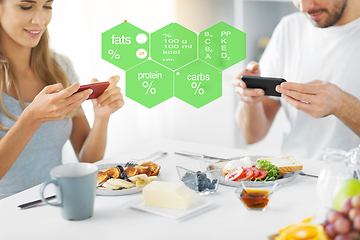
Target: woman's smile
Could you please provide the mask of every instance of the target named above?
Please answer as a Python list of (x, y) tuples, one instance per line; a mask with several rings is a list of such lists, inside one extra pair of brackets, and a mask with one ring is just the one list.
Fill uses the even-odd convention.
[(42, 32), (42, 30), (30, 30), (24, 29), (24, 31), (31, 37), (36, 37), (34, 38), (39, 37), (40, 37)]

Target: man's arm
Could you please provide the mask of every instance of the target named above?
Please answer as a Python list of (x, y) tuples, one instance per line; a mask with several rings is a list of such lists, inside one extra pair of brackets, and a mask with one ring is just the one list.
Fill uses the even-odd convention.
[(268, 98), (259, 103), (253, 104), (242, 101), (240, 101), (236, 111), (236, 121), (239, 128), (242, 132), (245, 139), (247, 143), (252, 144), (258, 142), (264, 138), (267, 134), (281, 105), (279, 101), (273, 100)]
[(247, 88), (245, 83), (241, 79), (241, 75), (248, 75), (259, 76), (260, 74), (259, 64), (255, 62), (250, 62), (231, 83), (240, 97), (240, 101), (235, 113), (235, 118), (238, 126), (242, 132), (246, 142), (250, 144), (255, 143), (261, 140), (266, 136), (281, 105), (280, 102), (271, 99), (264, 95), (264, 91), (261, 89), (253, 89)]
[(282, 84), (276, 88), (277, 91), (282, 93), (282, 98), (297, 109), (302, 111), (315, 118), (325, 117), (329, 115), (334, 115), (343, 122), (355, 133), (360, 137), (360, 100), (349, 93), (345, 92), (335, 85), (324, 81), (315, 80), (309, 83), (294, 83), (288, 82)]

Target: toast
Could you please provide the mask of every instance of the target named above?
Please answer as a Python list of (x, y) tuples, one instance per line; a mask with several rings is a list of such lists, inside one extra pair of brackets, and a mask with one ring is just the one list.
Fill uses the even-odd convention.
[[(224, 169), (225, 165), (229, 162), (223, 161), (219, 161), (212, 164), (216, 166), (217, 167), (221, 167), (222, 169), (221, 174), (224, 178), (226, 175), (229, 171), (229, 170)], [(211, 169), (215, 169), (215, 166), (214, 168), (211, 164), (210, 167)]]
[(303, 169), (303, 165), (291, 156), (287, 156), (285, 157), (281, 157), (265, 158), (261, 158), (268, 161), (269, 161), (274, 165), (277, 167), (280, 172), (280, 176), (281, 176), (287, 173), (295, 171), (299, 171)]

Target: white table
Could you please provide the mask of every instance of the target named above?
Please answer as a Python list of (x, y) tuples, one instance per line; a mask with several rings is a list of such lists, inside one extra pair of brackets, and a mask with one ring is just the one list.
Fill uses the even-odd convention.
[[(320, 223), (324, 220), (327, 210), (321, 206), (316, 193), (316, 178), (299, 176), (294, 180), (279, 188), (269, 203), (268, 209), (264, 212), (246, 210), (234, 192), (236, 188), (220, 185), (216, 193), (206, 196), (197, 196), (214, 201), (213, 207), (209, 210), (193, 217), (181, 220), (174, 220), (128, 207), (123, 202), (140, 197), (141, 193), (123, 196), (97, 196), (95, 203), (95, 212), (92, 218), (82, 221), (67, 221), (62, 218), (59, 208), (46, 205), (25, 210), (18, 210), (17, 205), (39, 198), (39, 185), (0, 201), (0, 240), (23, 239), (49, 239), (53, 240), (78, 239), (96, 240), (105, 239), (210, 239), (265, 239), (279, 229), (302, 220), (311, 216), (315, 216), (314, 222)], [(249, 152), (239, 149), (235, 149), (212, 146), (195, 143), (167, 140), (156, 140), (140, 144), (122, 154), (104, 160), (99, 163), (126, 162), (130, 157), (141, 158), (157, 151), (165, 151), (169, 153), (165, 156), (154, 161), (161, 166), (162, 180), (175, 182), (179, 181), (176, 169), (176, 164), (196, 160), (175, 154), (174, 151), (188, 151), (223, 157), (231, 157), (251, 155), (266, 155), (266, 153)], [(304, 159), (297, 159), (304, 164), (304, 172), (315, 174), (319, 174), (323, 165), (322, 161), (312, 161)]]

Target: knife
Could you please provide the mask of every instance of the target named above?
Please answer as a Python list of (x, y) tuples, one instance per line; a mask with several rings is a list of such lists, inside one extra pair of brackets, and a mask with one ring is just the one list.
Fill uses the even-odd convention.
[[(42, 203), (43, 203), (41, 199), (37, 200), (30, 202), (24, 204), (18, 205), (18, 208), (22, 210), (27, 209), (38, 206), (38, 205), (42, 205)], [(46, 200), (50, 200), (56, 198), (56, 195), (53, 195), (45, 198)]]
[(299, 175), (311, 177), (318, 178), (318, 177), (317, 175), (309, 174), (305, 173), (301, 171), (292, 171), (294, 172), (290, 172), (286, 174), (279, 178), (285, 178), (290, 177), (295, 174), (298, 174)]
[(230, 161), (234, 159), (229, 158), (225, 158), (217, 157), (201, 154), (189, 152), (182, 151), (180, 152), (174, 152), (175, 154), (191, 157), (196, 157), (204, 159), (215, 160), (226, 161)]

